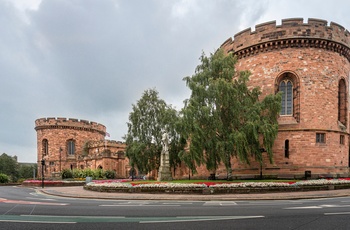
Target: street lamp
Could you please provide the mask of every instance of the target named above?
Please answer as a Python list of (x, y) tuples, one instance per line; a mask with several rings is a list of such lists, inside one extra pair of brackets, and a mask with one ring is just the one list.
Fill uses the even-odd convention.
[(44, 170), (45, 162), (44, 157), (41, 161), (42, 169), (42, 188), (44, 188)]

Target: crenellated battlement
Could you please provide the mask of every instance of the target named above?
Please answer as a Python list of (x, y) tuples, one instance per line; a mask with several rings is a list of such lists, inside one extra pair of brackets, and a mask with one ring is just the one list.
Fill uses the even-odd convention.
[(118, 141), (114, 140), (102, 140), (98, 141), (91, 141), (89, 142), (89, 146), (90, 148), (107, 147), (121, 148), (125, 148), (126, 145), (125, 142)]
[(283, 19), (281, 25), (277, 25), (276, 21), (272, 21), (256, 25), (254, 31), (250, 28), (247, 29), (235, 34), (233, 39), (231, 38), (227, 39), (221, 46), (227, 52), (234, 52), (239, 58), (259, 52), (269, 51), (267, 50), (294, 47), (312, 47), (328, 49), (339, 53), (350, 60), (350, 32), (337, 23), (331, 22), (329, 26), (325, 20), (310, 18), (307, 23), (304, 23), (303, 18), (291, 18), (289, 19)]
[(104, 135), (106, 134), (106, 128), (104, 125), (94, 122), (80, 119), (70, 118), (62, 118), (58, 117), (60, 118), (41, 118), (36, 120), (35, 123), (35, 130), (45, 129), (56, 128), (78, 129), (84, 130), (95, 131), (96, 131)]

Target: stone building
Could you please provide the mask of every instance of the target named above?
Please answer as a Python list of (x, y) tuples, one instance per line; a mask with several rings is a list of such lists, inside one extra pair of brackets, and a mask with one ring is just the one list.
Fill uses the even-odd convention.
[[(105, 139), (106, 134), (106, 126), (97, 123), (84, 120), (60, 118), (40, 118), (35, 121), (35, 129), (37, 133), (37, 158), (38, 166), (41, 167), (41, 160), (45, 159), (44, 174), (45, 177), (58, 177), (63, 169), (83, 169), (88, 168), (92, 169), (115, 170), (117, 177), (124, 178), (129, 176), (130, 169), (128, 160), (125, 156), (125, 143)], [(41, 177), (41, 168), (38, 173)]]
[[(252, 159), (250, 165), (243, 164), (236, 159), (232, 161), (233, 170), (232, 175), (238, 178), (247, 177), (258, 177), (262, 175), (277, 178), (302, 178), (306, 176), (316, 177), (338, 177), (349, 176), (350, 159), (349, 110), (350, 47), (350, 32), (343, 27), (333, 22), (328, 24), (326, 20), (310, 19), (306, 22), (301, 18), (283, 19), (280, 26), (274, 21), (256, 25), (254, 31), (250, 28), (242, 31), (225, 41), (221, 46), (227, 53), (232, 52), (237, 56), (236, 71), (250, 70), (251, 74), (249, 84), (261, 88), (262, 96), (282, 92), (282, 109), (278, 120), (279, 126), (279, 132), (273, 148), (273, 161), (270, 165), (266, 155), (262, 165)], [(46, 160), (46, 171), (48, 175), (60, 171), (64, 168), (80, 168), (89, 167), (94, 168), (113, 169), (126, 176), (129, 169), (128, 161), (124, 156), (124, 143), (104, 141), (106, 130), (105, 126), (92, 122), (74, 119), (54, 118), (43, 118), (36, 120), (38, 155), (38, 165), (43, 156)], [(173, 170), (173, 178), (188, 178), (188, 169), (183, 166)], [(202, 166), (197, 169), (197, 177), (207, 178), (210, 173)], [(227, 174), (223, 165), (214, 173), (223, 179)]]
[[(266, 156), (262, 166), (253, 160), (250, 165), (243, 164), (234, 159), (233, 164), (233, 175), (239, 177), (257, 177), (261, 173), (266, 176), (285, 178), (301, 178), (305, 176), (318, 177), (340, 177), (349, 175), (349, 89), (350, 67), (350, 32), (343, 27), (333, 22), (329, 24), (325, 20), (309, 19), (305, 24), (302, 18), (283, 19), (280, 26), (274, 21), (256, 25), (254, 31), (250, 28), (240, 32), (225, 41), (221, 46), (227, 53), (232, 52), (237, 56), (236, 71), (250, 70), (251, 74), (249, 84), (253, 86), (259, 86), (262, 91), (262, 96), (282, 91), (282, 109), (278, 120), (279, 126), (279, 132), (273, 148), (274, 161), (271, 165)], [(220, 177), (224, 177), (226, 173), (225, 167), (221, 167), (215, 173)], [(210, 175), (202, 166), (198, 169), (199, 175)], [(186, 176), (180, 169), (178, 176)]]

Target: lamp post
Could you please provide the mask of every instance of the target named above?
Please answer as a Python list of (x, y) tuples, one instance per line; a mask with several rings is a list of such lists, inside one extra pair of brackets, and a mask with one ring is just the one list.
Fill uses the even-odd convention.
[(44, 188), (44, 170), (45, 162), (44, 157), (41, 161), (42, 168), (41, 166), (42, 170), (42, 188)]

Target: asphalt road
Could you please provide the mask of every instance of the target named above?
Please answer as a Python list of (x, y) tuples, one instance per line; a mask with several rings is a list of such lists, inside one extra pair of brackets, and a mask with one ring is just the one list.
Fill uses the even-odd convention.
[(323, 199), (293, 200), (258, 201), (200, 201), (128, 200), (108, 200), (86, 199), (55, 197), (39, 193), (34, 188), (18, 187), (0, 187), (0, 230), (13, 229), (82, 229), (86, 230), (93, 229), (182, 229), (265, 229), (350, 229), (350, 197), (331, 198)]

